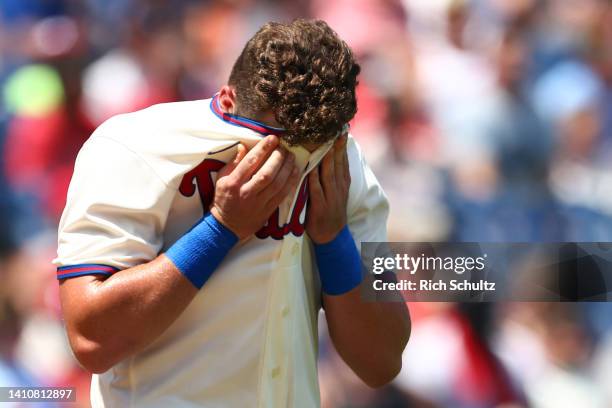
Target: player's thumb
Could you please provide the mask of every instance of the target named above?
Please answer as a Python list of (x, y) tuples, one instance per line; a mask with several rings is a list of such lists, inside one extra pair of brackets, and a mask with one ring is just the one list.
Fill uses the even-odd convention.
[(245, 156), (248, 150), (244, 144), (240, 143), (237, 145), (235, 157), (223, 167), (220, 172), (219, 176), (224, 176), (231, 173)]

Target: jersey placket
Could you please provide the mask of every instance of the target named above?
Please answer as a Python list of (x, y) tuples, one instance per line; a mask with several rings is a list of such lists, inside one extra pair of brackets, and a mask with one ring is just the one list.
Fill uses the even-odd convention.
[[(312, 324), (299, 320), (307, 318), (308, 294), (304, 284), (302, 265), (303, 235), (299, 237), (289, 234), (284, 237), (279, 256), (277, 267), (273, 269), (270, 279), (269, 300), (267, 308), (266, 336), (263, 354), (259, 401), (259, 406), (292, 406), (290, 402), (294, 384), (294, 373), (293, 354), (300, 351), (296, 349), (298, 345), (295, 338), (296, 325)], [(306, 149), (299, 147), (288, 147), (296, 156), (296, 162), (303, 167), (302, 175), (289, 206), (282, 219), (284, 223), (289, 223), (291, 215), (291, 209), (295, 206), (301, 185), (305, 182), (307, 175), (318, 164), (334, 143), (330, 141), (310, 154)]]

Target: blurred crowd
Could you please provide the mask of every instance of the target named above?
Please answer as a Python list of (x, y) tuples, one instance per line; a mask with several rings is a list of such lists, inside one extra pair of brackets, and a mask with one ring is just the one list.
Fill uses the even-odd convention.
[[(93, 130), (108, 117), (161, 102), (209, 98), (223, 85), (245, 41), (266, 21), (309, 17), (325, 19), (355, 51), (362, 67), (358, 95), (359, 110), (351, 128), (391, 200), (390, 241), (464, 241), (507, 242), (612, 241), (612, 0), (125, 0), (1, 0), (0, 11), (0, 385), (76, 385), (80, 406), (87, 406), (88, 376), (73, 361), (62, 330), (55, 273), (50, 261), (54, 256), (57, 226), (77, 151)], [(320, 373), (323, 408), (374, 407), (612, 407), (612, 303), (532, 303), (468, 304), (411, 303), (413, 329), (402, 372), (393, 384), (377, 392), (364, 387), (342, 363), (321, 328)]]

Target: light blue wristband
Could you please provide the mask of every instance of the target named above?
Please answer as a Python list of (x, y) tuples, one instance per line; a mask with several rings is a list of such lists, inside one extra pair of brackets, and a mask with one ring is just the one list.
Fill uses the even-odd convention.
[(218, 221), (211, 213), (207, 213), (197, 224), (170, 247), (165, 254), (175, 265), (179, 270), (196, 288), (200, 289), (216, 269), (230, 250), (238, 241), (237, 236), (230, 230)]
[(362, 281), (362, 271), (361, 258), (349, 229), (346, 225), (331, 242), (319, 245), (315, 244), (314, 249), (322, 287), (323, 291), (329, 295), (341, 295), (351, 290), (359, 285)]

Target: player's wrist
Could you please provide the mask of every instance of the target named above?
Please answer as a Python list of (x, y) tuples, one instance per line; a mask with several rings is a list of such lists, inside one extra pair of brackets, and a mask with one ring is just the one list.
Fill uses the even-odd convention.
[(362, 271), (360, 255), (348, 227), (345, 225), (336, 236), (330, 241), (326, 243), (314, 245), (314, 250), (323, 292), (329, 295), (340, 295), (348, 292), (360, 284), (362, 280)]
[(239, 236), (228, 226), (222, 222), (210, 212), (203, 216), (199, 224), (197, 225), (202, 225), (202, 223), (206, 223), (208, 227), (212, 229), (216, 238), (221, 239), (220, 243), (225, 246), (232, 247), (240, 240)]
[(223, 214), (217, 207), (213, 205), (210, 210), (211, 217), (212, 217), (221, 225), (226, 229), (236, 236), (238, 240), (245, 238), (248, 234), (243, 233), (241, 229), (237, 226), (233, 225)]
[(315, 245), (321, 245), (319, 246), (325, 245), (329, 243), (335, 239), (338, 233), (334, 234), (320, 235), (309, 236)]
[(347, 228), (345, 223), (342, 227), (336, 230), (329, 232), (317, 234), (308, 234), (315, 245), (324, 245), (328, 244), (334, 240), (341, 233), (344, 228)]
[(166, 255), (175, 265), (180, 272), (197, 288), (201, 288), (216, 269), (231, 249), (238, 241), (237, 235), (219, 221), (209, 212), (201, 218), (198, 223), (166, 251)]
[(209, 214), (211, 218), (223, 228), (235, 235), (240, 240), (240, 236), (236, 228), (231, 226), (225, 219), (220, 211), (214, 206), (212, 206)]

